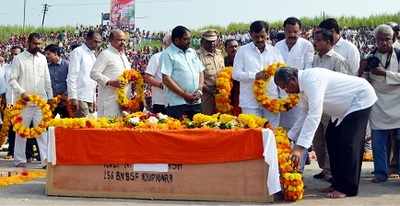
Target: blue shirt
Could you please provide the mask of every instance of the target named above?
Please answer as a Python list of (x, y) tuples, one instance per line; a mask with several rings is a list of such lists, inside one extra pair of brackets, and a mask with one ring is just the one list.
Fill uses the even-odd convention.
[[(161, 73), (170, 77), (177, 83), (180, 88), (187, 92), (191, 93), (199, 89), (199, 80), (200, 72), (203, 72), (204, 68), (194, 49), (188, 48), (185, 52), (177, 47), (172, 43), (168, 48), (164, 50), (160, 58)], [(187, 102), (183, 98), (167, 88), (165, 92), (165, 96), (167, 105), (172, 106), (187, 104)]]
[(54, 64), (52, 63), (48, 64), (49, 71), (50, 75), (52, 88), (53, 90), (53, 94), (54, 96), (58, 95), (67, 94), (67, 81), (66, 83), (68, 72), (69, 62), (63, 59), (61, 59), (58, 63)]

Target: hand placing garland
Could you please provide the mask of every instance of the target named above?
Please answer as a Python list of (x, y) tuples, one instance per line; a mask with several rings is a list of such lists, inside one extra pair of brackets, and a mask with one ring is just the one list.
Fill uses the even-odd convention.
[[(28, 95), (29, 101), (22, 100), (24, 99), (19, 99), (16, 103), (13, 110), (11, 120), (14, 127), (14, 131), (22, 137), (27, 138), (37, 138), (47, 129), (48, 125), (52, 118), (52, 113), (50, 107), (44, 99), (37, 95)], [(29, 125), (24, 125), (23, 120), (22, 113), (23, 109), (27, 106), (28, 102), (31, 103), (38, 107), (42, 113), (42, 120), (38, 123), (36, 127), (30, 128), (29, 129)]]
[(255, 97), (259, 104), (260, 104), (266, 109), (274, 113), (284, 112), (288, 111), (298, 104), (299, 100), (299, 95), (295, 94), (288, 94), (288, 96), (284, 98), (276, 99), (271, 98), (267, 93), (268, 89), (268, 83), (275, 73), (278, 68), (285, 66), (285, 64), (280, 62), (276, 62), (268, 66), (263, 70), (267, 78), (254, 81), (253, 90)]
[(278, 159), (280, 175), (280, 180), (283, 190), (282, 189), (284, 199), (290, 201), (295, 201), (303, 199), (304, 193), (304, 186), (302, 174), (296, 171), (295, 166), (291, 160), (290, 157), (292, 150), (291, 146), (286, 130), (280, 127), (274, 128), (274, 132), (276, 141), (278, 155)]
[[(124, 108), (126, 108), (133, 112), (139, 110), (140, 106), (140, 104), (143, 100), (144, 96), (144, 90), (143, 86), (144, 82), (142, 77), (140, 73), (137, 71), (133, 69), (128, 69), (123, 72), (123, 73), (118, 79), (122, 87), (118, 89), (117, 90), (117, 101), (120, 106)], [(129, 99), (126, 95), (126, 86), (132, 82), (135, 84), (135, 93), (136, 93), (133, 99)]]

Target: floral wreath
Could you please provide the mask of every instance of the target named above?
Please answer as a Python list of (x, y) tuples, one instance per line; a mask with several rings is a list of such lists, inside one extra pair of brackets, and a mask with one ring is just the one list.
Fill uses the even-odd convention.
[[(122, 86), (121, 88), (117, 89), (117, 101), (120, 106), (126, 108), (130, 109), (132, 111), (136, 111), (140, 108), (140, 104), (143, 100), (144, 96), (144, 90), (143, 86), (144, 82), (142, 77), (140, 73), (137, 71), (133, 69), (126, 69), (118, 78), (119, 81)], [(133, 99), (129, 99), (126, 95), (125, 90), (126, 86), (131, 82), (135, 82), (135, 91), (136, 95)]]
[(0, 130), (0, 147), (6, 142), (8, 135), (10, 125), (11, 121), (10, 122), (10, 117), (12, 110), (13, 109), (11, 105), (9, 107), (8, 105), (4, 111), (3, 124)]
[[(29, 138), (36, 138), (42, 134), (47, 128), (52, 118), (52, 113), (50, 109), (50, 107), (44, 99), (37, 95), (29, 95), (29, 101), (27, 102), (22, 99), (19, 99), (16, 103), (13, 110), (12, 115), (11, 121), (14, 127), (14, 131), (22, 137)], [(38, 125), (38, 126), (31, 128), (27, 127), (23, 122), (22, 111), (27, 105), (28, 102), (33, 104), (35, 105), (41, 110), (42, 114), (42, 118)]]
[(216, 86), (217, 92), (215, 96), (216, 108), (217, 112), (222, 113), (231, 113), (233, 109), (233, 107), (231, 104), (231, 99), (230, 99), (232, 87), (233, 87), (232, 76), (232, 72), (233, 68), (231, 67), (226, 67), (218, 73), (216, 81)]
[(266, 109), (274, 113), (285, 112), (289, 111), (291, 109), (298, 104), (299, 100), (299, 95), (297, 94), (288, 94), (288, 96), (284, 98), (277, 99), (273, 99), (269, 96), (268, 95), (266, 91), (268, 91), (268, 83), (271, 78), (275, 73), (277, 69), (283, 66), (285, 66), (285, 64), (281, 62), (276, 62), (266, 67), (263, 71), (267, 76), (268, 77), (264, 80), (256, 80), (254, 81), (253, 90), (255, 97), (259, 104), (260, 104)]

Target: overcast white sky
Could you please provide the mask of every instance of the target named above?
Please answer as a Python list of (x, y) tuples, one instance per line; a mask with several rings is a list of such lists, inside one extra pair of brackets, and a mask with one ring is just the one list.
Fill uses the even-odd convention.
[[(272, 21), (277, 20), (282, 20), (289, 16), (295, 16), (299, 17), (304, 16), (312, 17), (320, 15), (324, 11), (330, 15), (338, 16), (342, 15), (367, 16), (372, 14), (393, 13), (400, 11), (400, 0), (274, 0), (246, 0), (242, 1), (238, 0), (136, 0), (136, 25), (141, 28), (148, 29), (153, 31), (168, 30), (177, 25), (185, 25), (191, 28), (196, 28), (206, 25), (226, 25), (232, 22), (250, 22), (254, 20), (260, 19)], [(91, 25), (100, 24), (100, 13), (110, 11), (110, 0), (27, 0), (27, 24), (38, 26), (41, 22), (41, 18), (42, 4), (46, 2), (51, 5), (46, 20), (46, 26), (59, 26), (70, 25), (74, 26), (78, 24)], [(0, 25), (22, 25), (23, 17), (23, 0), (1, 0), (0, 15)]]

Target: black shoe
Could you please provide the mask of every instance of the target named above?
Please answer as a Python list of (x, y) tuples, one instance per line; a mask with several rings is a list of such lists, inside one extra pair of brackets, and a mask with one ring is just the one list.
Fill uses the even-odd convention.
[(324, 172), (320, 172), (320, 173), (313, 176), (313, 178), (318, 179), (323, 179), (325, 177), (325, 173)]

